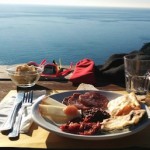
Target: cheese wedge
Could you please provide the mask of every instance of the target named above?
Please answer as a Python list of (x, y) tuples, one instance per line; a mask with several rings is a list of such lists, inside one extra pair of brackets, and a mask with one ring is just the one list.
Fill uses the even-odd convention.
[(81, 113), (79, 110), (76, 115), (72, 116), (66, 114), (65, 111), (64, 111), (67, 106), (63, 104), (48, 96), (45, 96), (42, 100), (40, 104), (39, 105), (39, 110), (42, 116), (46, 118), (51, 120), (56, 123), (59, 124), (67, 123), (70, 120), (81, 115)]
[(54, 99), (48, 96), (46, 96), (42, 99), (41, 104), (48, 105), (63, 106), (61, 107), (65, 106), (67, 106), (62, 103), (58, 101), (57, 101)]
[(58, 124), (62, 124), (66, 123), (72, 119), (76, 117), (81, 116), (81, 112), (79, 110), (76, 115), (70, 116), (72, 115), (67, 115), (64, 111), (67, 106), (61, 106), (51, 105), (47, 105), (39, 104), (39, 110), (42, 116), (52, 120), (53, 121)]
[(42, 116), (53, 120), (54, 122), (62, 124), (60, 123), (66, 123), (68, 121), (68, 117), (64, 114), (63, 109), (66, 107), (64, 106), (49, 105), (47, 105), (39, 104), (39, 110)]

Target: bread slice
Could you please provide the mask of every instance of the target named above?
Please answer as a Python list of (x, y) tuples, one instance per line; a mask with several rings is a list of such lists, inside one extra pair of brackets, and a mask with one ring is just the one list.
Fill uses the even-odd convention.
[(129, 93), (131, 94), (127, 94), (119, 97), (113, 100), (109, 101), (108, 106), (107, 104), (108, 110), (111, 116), (117, 116), (124, 115), (128, 114), (131, 110), (136, 110), (141, 108), (141, 106), (134, 93)]
[(145, 113), (146, 111), (143, 109), (139, 109), (141, 110), (132, 110), (129, 114), (121, 116), (114, 116), (114, 117), (103, 120), (102, 125), (101, 127), (102, 131), (106, 131), (119, 130), (124, 129), (125, 127), (137, 124), (141, 119)]

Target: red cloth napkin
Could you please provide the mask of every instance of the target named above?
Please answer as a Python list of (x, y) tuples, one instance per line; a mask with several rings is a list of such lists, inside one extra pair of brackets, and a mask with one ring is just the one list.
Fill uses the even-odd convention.
[(80, 61), (76, 64), (76, 65), (73, 73), (71, 77), (70, 76), (70, 81), (76, 84), (81, 83), (95, 84), (96, 83), (95, 72), (95, 64), (93, 60), (89, 59), (84, 59)]

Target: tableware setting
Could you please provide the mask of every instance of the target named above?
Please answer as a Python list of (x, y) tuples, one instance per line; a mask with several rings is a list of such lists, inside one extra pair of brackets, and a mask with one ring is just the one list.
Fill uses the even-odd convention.
[(40, 66), (30, 66), (27, 64), (23, 64), (19, 65), (14, 65), (8, 66), (6, 70), (11, 79), (13, 83), (17, 85), (18, 87), (22, 87), (25, 88), (34, 86), (38, 81), (39, 80), (41, 75), (43, 71), (43, 69), (42, 65)]
[[(0, 103), (0, 107), (3, 107), (2, 111), (0, 111), (0, 132), (7, 132), (9, 138), (14, 138), (18, 137), (21, 133), (27, 133), (31, 126), (33, 122), (33, 120), (31, 116), (31, 109), (32, 105), (37, 98), (41, 96), (43, 97), (46, 93), (46, 91), (45, 90), (39, 91), (32, 91), (28, 88), (34, 86), (38, 81), (43, 73), (45, 68), (46, 63), (47, 64), (46, 60), (44, 60), (39, 64), (35, 65), (26, 63), (24, 64), (19, 64), (7, 66), (6, 70), (12, 81), (16, 86), (25, 89), (25, 91), (19, 91), (15, 92), (12, 96), (7, 99), (7, 101)], [(5, 112), (9, 111), (8, 112), (8, 113)], [(11, 90), (10, 93), (12, 92)]]
[[(33, 105), (32, 110), (32, 117), (35, 123), (36, 123), (43, 128), (51, 132), (53, 132), (60, 136), (62, 136), (75, 139), (86, 140), (105, 140), (118, 138), (128, 136), (136, 133), (140, 131), (146, 127), (150, 124), (150, 119), (149, 121), (150, 115), (149, 110), (147, 106), (144, 104), (140, 104), (140, 112), (141, 110), (143, 114), (146, 114), (140, 117), (139, 120), (139, 122), (134, 124), (131, 123), (134, 120), (134, 119), (131, 121), (129, 119), (129, 126), (132, 124), (131, 127), (123, 128), (120, 129), (120, 128), (114, 132), (108, 132), (104, 133), (101, 132), (97, 134), (93, 135), (82, 135), (69, 132), (65, 132), (65, 131), (61, 129), (61, 124), (58, 125), (53, 119), (54, 112), (53, 114), (52, 110), (47, 110), (53, 107), (53, 106), (50, 105), (56, 105), (58, 109), (62, 108), (60, 106), (58, 108), (57, 103), (59, 104), (60, 103), (61, 105), (64, 98), (69, 97), (75, 93), (79, 93), (84, 94), (87, 92), (92, 91), (94, 90), (78, 90), (74, 91), (69, 91), (51, 95), (47, 98), (46, 103), (51, 107), (46, 107), (46, 105), (42, 108), (44, 108), (44, 112), (46, 112), (48, 116), (42, 114), (40, 108), (41, 110), (41, 106), (43, 103), (43, 98), (39, 98)], [(109, 103), (110, 102), (114, 100), (123, 96), (123, 95), (115, 93), (116, 92), (106, 91), (101, 90), (99, 91), (97, 90), (95, 91), (104, 96), (105, 96), (109, 99)], [(56, 110), (55, 117), (61, 118), (60, 121), (62, 118), (62, 111), (61, 115), (57, 116), (57, 112)], [(138, 110), (134, 110), (133, 114), (137, 112), (139, 113)], [(67, 121), (65, 127), (67, 127), (68, 123)], [(113, 118), (116, 118), (114, 119), (121, 117), (119, 116)], [(130, 97), (130, 95), (125, 95), (125, 97), (128, 96)], [(63, 117), (66, 117), (66, 114), (64, 114)], [(141, 119), (144, 116), (144, 119), (141, 120)], [(125, 101), (128, 99), (130, 98), (126, 98)], [(109, 121), (109, 120), (110, 119), (106, 120)], [(55, 102), (56, 100), (56, 104)]]
[(21, 108), (19, 112), (18, 113), (18, 118), (17, 118), (15, 123), (11, 131), (8, 135), (10, 138), (17, 137), (18, 137), (20, 130), (21, 121), (23, 116), (23, 114), (27, 107), (31, 106), (33, 102), (33, 91), (29, 91), (29, 92), (24, 93), (24, 96), (22, 102)]
[[(27, 133), (29, 130), (33, 122), (33, 120), (31, 116), (31, 111), (32, 105), (36, 100), (39, 96), (47, 94), (45, 90), (37, 91), (21, 91), (11, 90), (5, 97), (3, 100), (0, 104), (0, 132), (4, 132), (8, 134), (5, 135), (8, 135), (9, 138), (15, 138), (19, 137), (20, 133)], [(14, 113), (15, 100), (18, 99), (19, 97), (19, 102), (20, 102), (15, 112), (15, 116), (13, 117), (9, 117), (12, 116), (12, 110)], [(9, 119), (10, 122), (12, 122), (11, 124), (7, 125)], [(17, 95), (20, 95), (21, 92), (21, 97)], [(5, 126), (6, 125), (8, 126)]]
[(138, 95), (147, 95), (149, 93), (150, 87), (150, 56), (146, 55), (138, 54), (132, 54), (124, 56), (125, 74), (126, 91), (129, 92), (133, 92), (137, 94)]
[[(7, 128), (4, 128), (5, 122), (8, 123), (7, 118), (0, 127), (0, 131), (10, 130), (8, 136), (10, 138), (18, 137), (20, 133), (27, 133), (31, 126), (33, 122), (37, 123), (40, 126), (50, 132), (53, 132), (60, 136), (74, 139), (87, 140), (105, 140), (114, 139), (131, 135), (136, 133), (142, 130), (147, 127), (150, 123), (150, 113), (149, 109), (145, 104), (140, 102), (137, 98), (135, 94), (147, 94), (149, 90), (149, 71), (148, 73), (149, 64), (147, 65), (144, 74), (141, 82), (141, 77), (139, 74), (136, 80), (130, 81), (128, 76), (132, 74), (134, 77), (133, 71), (135, 68), (137, 74), (137, 62), (132, 64), (125, 56), (126, 87), (128, 94), (122, 95), (111, 91), (99, 90), (92, 86), (88, 87), (88, 84), (84, 85), (85, 88), (82, 87), (72, 91), (63, 92), (56, 94), (46, 96), (42, 94), (35, 98), (33, 98), (33, 104), (32, 101), (32, 97), (27, 103), (30, 105), (26, 106), (24, 105), (25, 101), (23, 96), (20, 102), (20, 107), (15, 114), (15, 120), (11, 122), (11, 127)], [(36, 66), (25, 64), (21, 65), (7, 67), (7, 71), (10, 76), (11, 80), (19, 87), (27, 88), (35, 85), (38, 81), (40, 77), (43, 72), (43, 65)], [(117, 110), (121, 108), (120, 113), (113, 113)], [(139, 61), (138, 62), (138, 71), (141, 67)], [(92, 121), (90, 120), (95, 120), (95, 117), (101, 120)], [(27, 110), (27, 114), (24, 113), (26, 108)], [(126, 106), (122, 106), (122, 104), (127, 104)], [(43, 102), (49, 103), (44, 105)], [(76, 97), (79, 100), (75, 101)], [(33, 92), (31, 97), (34, 95)], [(133, 83), (136, 81), (136, 84)], [(143, 86), (143, 89), (140, 87)], [(144, 65), (145, 67), (145, 60)]]

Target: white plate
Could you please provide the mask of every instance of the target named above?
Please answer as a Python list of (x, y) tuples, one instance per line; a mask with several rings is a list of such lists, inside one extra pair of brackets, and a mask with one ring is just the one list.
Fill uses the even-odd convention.
[[(32, 117), (33, 119), (38, 125), (47, 130), (55, 133), (61, 136), (67, 137), (75, 139), (90, 140), (102, 140), (118, 138), (130, 135), (138, 132), (145, 128), (146, 126), (150, 124), (150, 120), (148, 116), (150, 116), (149, 114), (150, 114), (148, 110), (147, 114), (148, 114), (146, 119), (143, 120), (143, 121), (133, 128), (129, 130), (125, 130), (115, 133), (110, 133), (99, 135), (80, 135), (68, 133), (61, 131), (61, 129), (45, 119), (41, 116), (38, 110), (38, 106), (42, 99), (42, 97), (39, 97), (35, 103), (33, 104), (32, 111)], [(81, 91), (70, 91), (57, 94), (50, 96), (51, 97), (56, 100), (60, 102), (64, 99), (62, 98), (68, 97), (66, 96), (71, 96), (73, 93), (78, 92), (83, 93), (87, 91), (83, 90), (85, 91), (79, 90)], [(104, 95), (110, 100), (122, 95), (118, 94), (117, 94), (113, 92), (103, 91), (98, 91), (103, 95)], [(144, 104), (145, 109), (147, 109), (147, 108)]]

